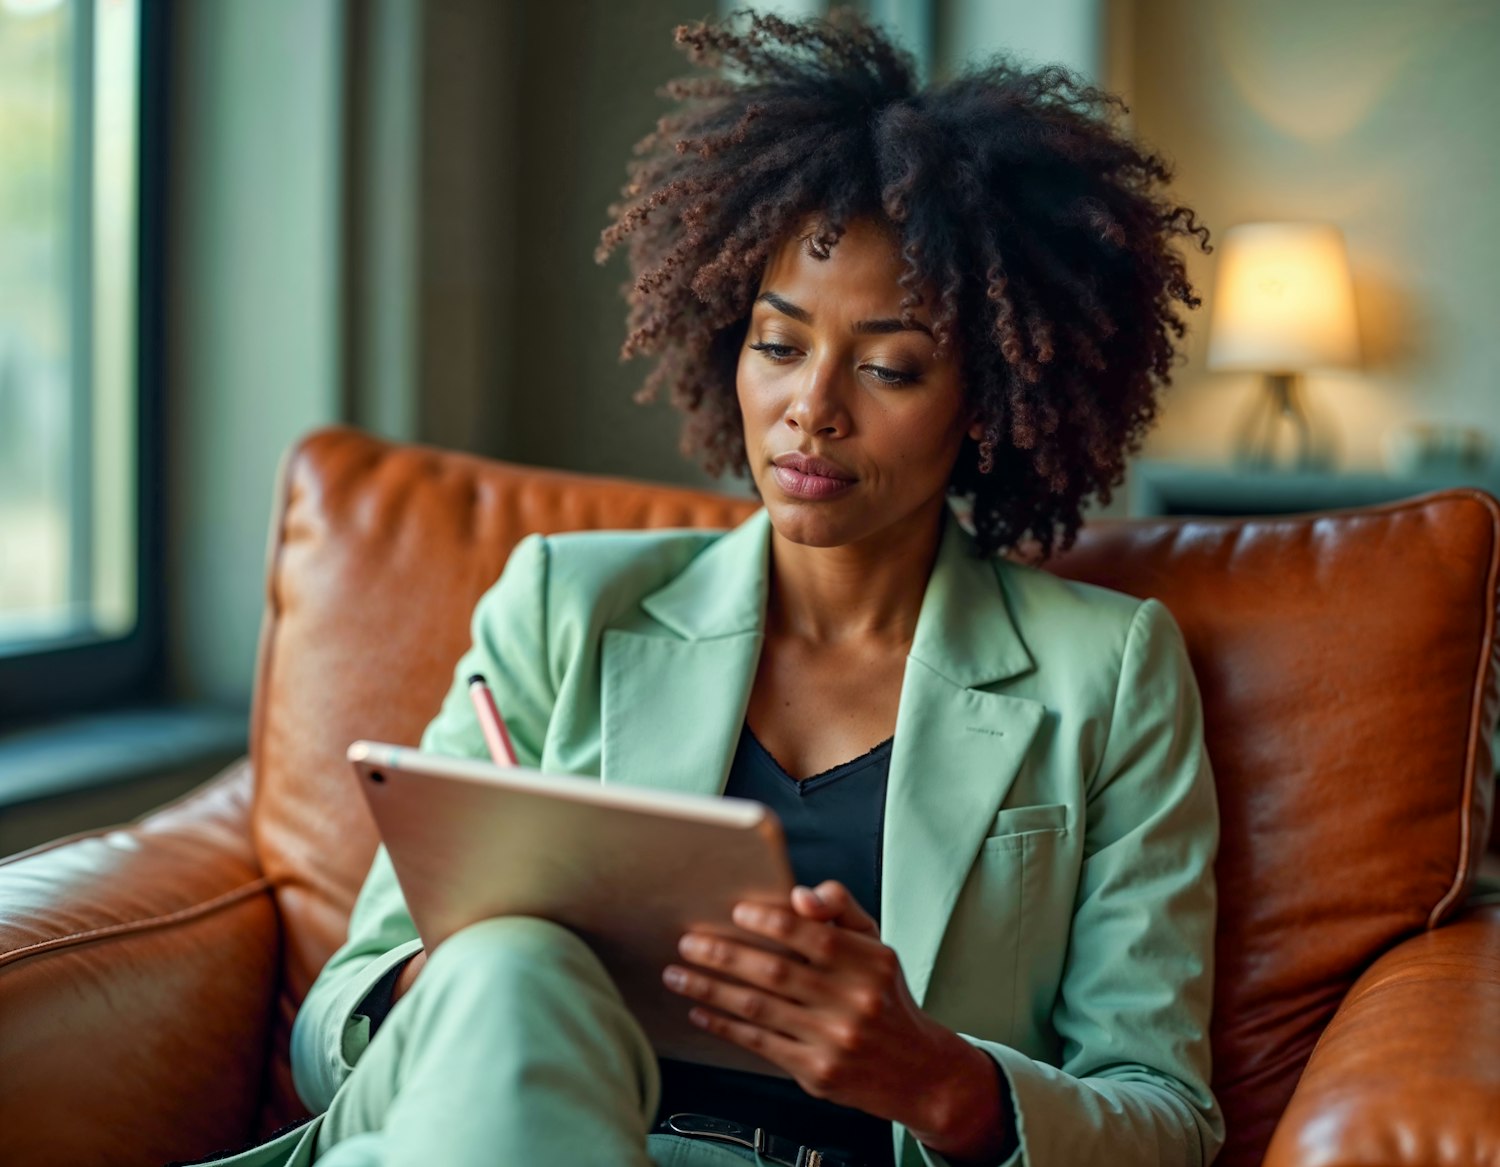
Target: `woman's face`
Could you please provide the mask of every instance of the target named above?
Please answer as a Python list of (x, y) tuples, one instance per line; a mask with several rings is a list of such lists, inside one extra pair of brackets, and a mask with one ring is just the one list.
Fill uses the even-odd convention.
[[(915, 313), (920, 328), (902, 329), (899, 322), (901, 260), (895, 242), (876, 220), (853, 220), (825, 261), (810, 256), (800, 230), (771, 255), (757, 294), (737, 369), (737, 388), (751, 473), (777, 533), (799, 544), (836, 547), (935, 522), (966, 431), (977, 440), (983, 431), (964, 399), (956, 351), (936, 361), (928, 299)], [(787, 456), (800, 454), (827, 461), (832, 478), (777, 465)]]

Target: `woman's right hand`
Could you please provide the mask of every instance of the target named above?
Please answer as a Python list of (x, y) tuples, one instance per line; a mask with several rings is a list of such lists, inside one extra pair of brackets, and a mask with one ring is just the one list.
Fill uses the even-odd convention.
[(405, 963), (393, 988), (391, 1003), (392, 1007), (409, 988), (425, 963), (426, 953), (424, 949), (419, 951)]

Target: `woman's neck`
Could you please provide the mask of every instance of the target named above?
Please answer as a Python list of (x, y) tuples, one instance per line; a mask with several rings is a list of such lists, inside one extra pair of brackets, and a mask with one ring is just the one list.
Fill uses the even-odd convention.
[(918, 521), (887, 529), (859, 542), (830, 547), (807, 546), (784, 539), (773, 530), (771, 538), (771, 565), (766, 634), (829, 647), (875, 641), (900, 646), (910, 646), (942, 533), (944, 514), (912, 516)]

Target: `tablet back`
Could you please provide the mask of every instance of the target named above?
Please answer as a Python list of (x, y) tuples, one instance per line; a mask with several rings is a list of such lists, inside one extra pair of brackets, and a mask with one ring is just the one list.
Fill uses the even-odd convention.
[(693, 1001), (663, 987), (659, 975), (667, 964), (681, 961), (676, 942), (689, 929), (717, 933), (773, 951), (788, 951), (731, 923), (730, 912), (738, 900), (786, 904), (794, 882), (780, 823), (768, 807), (745, 799), (602, 785), (598, 780), (423, 753), (387, 743), (358, 741), (348, 750), (414, 922), (428, 952), (466, 925), (501, 914), (540, 916), (562, 924), (580, 935), (600, 957), (660, 1055), (787, 1077), (770, 1062), (695, 1027), (686, 1018)]

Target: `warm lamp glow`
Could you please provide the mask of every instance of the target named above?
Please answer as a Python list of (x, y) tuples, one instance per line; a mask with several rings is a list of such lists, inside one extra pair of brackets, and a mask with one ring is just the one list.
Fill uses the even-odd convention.
[(1207, 364), (1210, 369), (1284, 373), (1357, 366), (1359, 355), (1352, 285), (1343, 238), (1337, 226), (1311, 223), (1248, 223), (1229, 228), (1224, 234), (1211, 312)]

